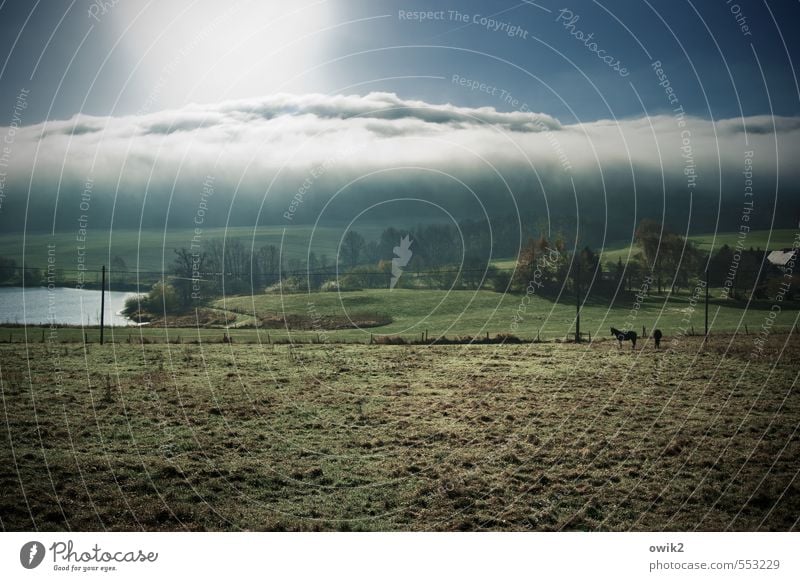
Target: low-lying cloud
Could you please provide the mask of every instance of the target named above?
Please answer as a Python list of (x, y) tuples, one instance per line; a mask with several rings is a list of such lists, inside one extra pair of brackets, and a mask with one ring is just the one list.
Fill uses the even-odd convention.
[[(493, 107), (468, 108), (403, 99), (389, 92), (363, 95), (276, 95), (134, 116), (102, 117), (78, 115), (69, 120), (53, 121), (17, 129), (6, 176), (0, 222), (4, 230), (51, 225), (55, 211), (57, 227), (69, 227), (88, 179), (92, 182), (93, 211), (118, 227), (182, 224), (194, 215), (205, 177), (213, 175), (217, 194), (212, 219), (218, 224), (286, 223), (286, 208), (303, 191), (291, 221), (312, 223), (325, 211), (324, 219), (349, 220), (370, 205), (397, 197), (416, 197), (471, 214), (490, 213), (538, 213), (542, 219), (559, 212), (584, 217), (591, 222), (622, 220), (626, 225), (648, 214), (658, 219), (662, 213), (681, 221), (700, 206), (734, 216), (742, 209), (746, 155), (752, 152), (756, 211), (770, 221), (778, 183), (779, 217), (794, 219), (799, 172), (800, 118), (763, 116), (712, 121), (700, 118), (657, 115), (633, 119), (565, 123), (542, 113), (496, 111)], [(334, 203), (324, 206), (341, 189)]]

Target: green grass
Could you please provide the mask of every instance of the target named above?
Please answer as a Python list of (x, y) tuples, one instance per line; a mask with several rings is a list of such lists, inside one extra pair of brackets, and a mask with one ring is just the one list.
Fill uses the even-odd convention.
[[(110, 239), (107, 229), (90, 229), (86, 244), (86, 262), (91, 269), (109, 263), (109, 247), (111, 257), (118, 255), (124, 259), (130, 270), (136, 270), (137, 258), (140, 271), (162, 271), (164, 262), (170, 270), (174, 256), (173, 249), (190, 246), (194, 232), (190, 229), (170, 229), (165, 232), (161, 230), (114, 230)], [(54, 243), (56, 250), (56, 267), (68, 270), (77, 268), (77, 251), (76, 232), (58, 232), (53, 236), (43, 233), (28, 234), (25, 239), (19, 234), (0, 234), (0, 246), (3, 256), (16, 259), (20, 264), (24, 248), (26, 265), (43, 268), (47, 266), (47, 246)], [(286, 258), (306, 259), (309, 243), (313, 232), (313, 251), (318, 255), (325, 252), (332, 261), (344, 227), (332, 227), (288, 226), (286, 230), (283, 251)], [(770, 231), (751, 231), (745, 241), (746, 247), (777, 249), (790, 246), (797, 232), (791, 229), (773, 230), (769, 244)], [(202, 242), (217, 238), (239, 239), (249, 248), (254, 235), (253, 227), (232, 227), (230, 228), (207, 228), (202, 231)], [(284, 228), (279, 226), (259, 226), (255, 233), (255, 248), (271, 244), (280, 246)], [(602, 263), (615, 263), (620, 256), (624, 262), (631, 248), (627, 245), (610, 245), (603, 250)], [(738, 239), (738, 233), (718, 233), (713, 248), (717, 251), (724, 243), (734, 247)], [(359, 226), (358, 231), (368, 240), (377, 239), (384, 226)], [(713, 235), (706, 234), (689, 237), (704, 251), (711, 250)], [(512, 269), (516, 264), (513, 256), (492, 261), (496, 267)], [(634, 245), (631, 256), (640, 252)]]
[[(766, 230), (750, 231), (742, 242), (747, 250), (751, 247), (755, 249), (774, 250), (792, 246), (795, 237), (799, 231), (795, 229), (777, 229), (770, 231)], [(721, 232), (716, 235), (716, 239), (710, 234), (691, 236), (690, 239), (696, 243), (700, 249), (707, 251), (712, 250), (716, 251), (726, 244), (733, 248), (739, 240), (739, 234), (735, 232)]]
[[(395, 289), (391, 290), (369, 290), (343, 293), (275, 294), (228, 298), (214, 303), (218, 307), (260, 317), (277, 315), (284, 313), (330, 315), (372, 311), (391, 316), (394, 322), (386, 326), (371, 329), (324, 332), (328, 340), (368, 340), (370, 332), (376, 335), (397, 335), (412, 339), (427, 329), (429, 338), (511, 333), (526, 339), (549, 339), (562, 338), (574, 331), (575, 307), (571, 297), (564, 297), (557, 303), (550, 299), (534, 296), (523, 304), (523, 295), (497, 293), (489, 291), (439, 291)], [(626, 293), (611, 306), (608, 299), (586, 304), (581, 313), (581, 331), (605, 337), (610, 326), (652, 330), (657, 327), (667, 334), (674, 334), (684, 327), (694, 327), (697, 332), (702, 332), (704, 321), (702, 303), (692, 311), (688, 294), (647, 297), (638, 310), (634, 310), (634, 298)], [(710, 308), (710, 324), (712, 332), (739, 330), (754, 332), (764, 323), (770, 305), (753, 305), (746, 310), (737, 306), (714, 303)], [(773, 324), (785, 329), (794, 325), (798, 311), (786, 308), (780, 313)], [(521, 318), (514, 326), (516, 314)]]
[[(112, 259), (116, 254), (124, 259), (129, 270), (148, 271), (161, 272), (165, 267), (171, 273), (175, 249), (190, 247), (195, 232), (190, 229), (170, 229), (165, 232), (160, 230), (114, 230), (110, 238), (107, 229), (89, 229), (86, 244), (86, 264), (91, 270), (109, 263), (109, 252)], [(0, 234), (0, 254), (21, 262), (24, 248), (26, 266), (46, 268), (48, 244), (55, 244), (56, 267), (69, 271), (77, 268), (78, 261), (76, 232), (57, 232), (55, 236), (42, 233), (29, 234), (24, 240), (21, 234)], [(334, 260), (343, 228), (333, 227), (289, 226), (286, 230), (283, 249), (284, 257), (305, 260), (313, 233), (313, 245), (310, 249), (319, 255), (326, 252), (330, 261)], [(240, 239), (248, 249), (253, 242), (253, 227), (203, 228), (201, 243), (217, 238)], [(255, 249), (271, 244), (280, 247), (283, 234), (283, 226), (259, 226), (255, 232)], [(383, 227), (360, 227), (359, 232), (368, 240), (379, 236)]]
[[(771, 231), (765, 230), (756, 230), (749, 232), (743, 242), (745, 249), (751, 248), (766, 250), (775, 250), (792, 246), (795, 237), (799, 232), (794, 229), (776, 229)], [(735, 232), (721, 232), (716, 234), (706, 234), (690, 236), (689, 240), (695, 243), (702, 252), (717, 252), (725, 243), (732, 248), (739, 242), (739, 234)], [(636, 245), (611, 245), (604, 249), (601, 259), (602, 264), (616, 264), (619, 258), (623, 263), (642, 253)]]
[[(229, 334), (236, 342), (265, 343), (279, 341), (369, 343), (370, 337), (395, 336), (417, 341), (426, 330), (429, 338), (482, 337), (486, 335), (513, 334), (525, 340), (554, 340), (574, 336), (575, 308), (572, 297), (562, 297), (561, 302), (533, 295), (529, 302), (519, 294), (505, 294), (488, 291), (453, 291), (389, 289), (335, 293), (264, 294), (226, 297), (213, 302), (218, 328), (192, 328), (192, 316), (183, 319), (183, 328), (165, 328), (161, 323), (140, 327), (118, 327), (106, 330), (106, 340), (121, 343), (137, 342), (141, 340), (165, 342), (220, 342), (225, 334), (223, 327), (227, 324)], [(699, 334), (703, 332), (704, 316), (702, 300), (692, 308), (687, 293), (669, 296), (649, 296), (635, 309), (635, 297), (626, 293), (618, 297), (613, 305), (609, 305), (610, 298), (589, 302), (581, 310), (581, 331), (595, 337), (608, 337), (610, 326), (631, 328), (639, 332), (644, 326), (648, 334), (655, 328), (660, 328), (667, 337), (684, 331)], [(773, 330), (786, 331), (794, 327), (799, 313), (797, 304), (786, 303), (774, 319), (770, 319), (770, 303), (754, 302), (745, 310), (744, 304), (714, 299), (719, 293), (714, 289), (709, 312), (711, 334), (734, 332), (755, 335), (769, 319)], [(281, 328), (254, 328), (254, 317), (274, 319), (284, 314), (318, 318), (329, 315), (340, 317), (377, 314), (391, 317), (392, 322), (384, 326), (360, 329), (328, 330), (300, 330)], [(40, 328), (0, 327), (0, 342), (44, 342), (49, 331)], [(78, 328), (58, 328), (56, 334), (58, 341), (74, 342), (83, 340), (83, 332)], [(86, 329), (90, 342), (98, 342), (99, 329)]]
[(0, 367), (4, 426), (0, 438), (0, 530), (758, 530), (791, 530), (800, 511), (800, 484), (795, 480), (800, 443), (794, 430), (800, 420), (800, 402), (792, 389), (800, 362), (798, 337), (772, 335), (762, 357), (753, 358), (744, 338), (715, 337), (703, 348), (700, 338), (669, 339), (663, 351), (618, 349), (613, 339), (587, 345), (545, 344), (522, 346), (396, 346), (110, 345), (0, 345)]

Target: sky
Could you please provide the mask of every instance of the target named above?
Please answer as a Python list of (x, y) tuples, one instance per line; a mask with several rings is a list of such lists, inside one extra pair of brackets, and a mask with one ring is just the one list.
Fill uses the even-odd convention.
[[(223, 196), (214, 218), (219, 221), (314, 222), (337, 191), (354, 203), (335, 214), (345, 220), (376, 200), (422, 192), (437, 203), (476, 215), (489, 211), (574, 212), (585, 201), (585, 215), (617, 209), (630, 229), (644, 213), (672, 214), (677, 229), (692, 219), (692, 198), (715, 217), (686, 227), (736, 229), (743, 199), (742, 170), (750, 150), (759, 185), (759, 219), (766, 225), (797, 219), (800, 94), (794, 63), (800, 61), (795, 25), (800, 21), (800, 2), (644, 0), (640, 1), (461, 1), (315, 0), (285, 1), (127, 0), (54, 2), (9, 0), (0, 2), (0, 135), (13, 133), (0, 192), (0, 228), (62, 226), (79, 213), (80, 197), (90, 181), (104, 220), (125, 225), (137, 212), (156, 224), (175, 222), (175, 207), (190, 206), (182, 220), (190, 221), (201, 180), (211, 171)], [(285, 218), (287, 205), (315, 167), (325, 166), (295, 214)]]

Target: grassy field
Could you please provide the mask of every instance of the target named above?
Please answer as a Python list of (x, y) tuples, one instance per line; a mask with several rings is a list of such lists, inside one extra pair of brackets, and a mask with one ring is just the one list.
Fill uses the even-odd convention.
[[(746, 248), (769, 250), (775, 250), (792, 246), (794, 238), (799, 232), (794, 229), (777, 229), (770, 231), (766, 230), (750, 231), (743, 242)], [(725, 243), (733, 249), (739, 240), (739, 234), (735, 232), (720, 232), (715, 235), (709, 234), (693, 235), (688, 238), (703, 252), (717, 252)], [(601, 260), (603, 264), (616, 264), (621, 257), (623, 263), (637, 255), (642, 254), (636, 245), (617, 245), (613, 244), (603, 250)]]
[[(106, 329), (106, 340), (121, 343), (148, 341), (169, 342), (221, 342), (227, 333), (236, 342), (259, 343), (282, 342), (369, 343), (371, 338), (396, 337), (417, 342), (427, 330), (429, 339), (496, 336), (509, 333), (525, 340), (554, 341), (574, 337), (575, 307), (570, 296), (559, 301), (534, 295), (528, 300), (519, 294), (506, 294), (489, 291), (453, 291), (389, 289), (335, 293), (260, 294), (251, 296), (235, 296), (217, 300), (211, 310), (217, 328), (198, 327), (192, 314), (182, 318), (181, 326), (165, 329), (163, 322), (141, 327), (119, 327)], [(702, 301), (692, 307), (689, 294), (648, 296), (635, 309), (636, 299), (630, 294), (621, 295), (611, 304), (609, 299), (586, 303), (581, 312), (581, 331), (593, 338), (607, 338), (611, 326), (650, 331), (659, 327), (667, 337), (682, 332), (701, 334), (705, 325)], [(784, 303), (779, 314), (770, 313), (771, 303), (752, 303), (745, 309), (743, 303), (713, 299), (708, 312), (711, 334), (737, 332), (743, 336), (756, 335), (767, 322), (773, 330), (787, 331), (797, 325), (800, 312), (796, 304)], [(0, 342), (46, 342), (50, 330), (33, 327), (0, 327)], [(384, 326), (330, 330), (314, 322), (329, 316), (344, 321), (376, 317), (391, 318), (391, 323)], [(83, 342), (84, 332), (91, 343), (98, 341), (99, 329), (59, 328), (56, 332), (56, 341)], [(310, 327), (275, 325), (283, 316), (305, 318)], [(272, 318), (273, 324), (268, 328), (262, 322)]]
[[(89, 231), (86, 242), (86, 263), (90, 269), (99, 269), (102, 264), (109, 265), (109, 257), (120, 256), (131, 270), (148, 271), (162, 272), (166, 263), (167, 270), (171, 271), (174, 258), (174, 249), (189, 248), (195, 233), (190, 229), (146, 230), (114, 230), (110, 237), (107, 230), (94, 229)], [(318, 254), (327, 253), (330, 260), (334, 259), (343, 228), (333, 227), (288, 226), (284, 237), (284, 228), (280, 226), (260, 226), (254, 231), (253, 227), (203, 228), (201, 242), (207, 242), (216, 238), (239, 239), (249, 249), (252, 243), (258, 249), (265, 245), (273, 244), (282, 248), (285, 259), (294, 258), (305, 260), (313, 233), (313, 245), (311, 249)], [(68, 270), (77, 268), (77, 251), (76, 232), (57, 232), (55, 236), (43, 233), (28, 234), (25, 239), (19, 234), (0, 234), (0, 255), (14, 259), (21, 265), (24, 248), (26, 266), (47, 268), (48, 244), (55, 244), (56, 267)], [(368, 240), (378, 237), (383, 227), (360, 227), (359, 232)]]
[[(214, 305), (221, 309), (234, 310), (244, 316), (266, 317), (289, 313), (339, 316), (350, 314), (374, 312), (391, 316), (392, 324), (371, 329), (324, 332), (325, 337), (332, 341), (338, 338), (351, 341), (368, 339), (371, 332), (377, 335), (398, 335), (412, 340), (427, 329), (430, 337), (478, 336), (511, 333), (525, 339), (557, 339), (574, 332), (575, 307), (571, 297), (563, 297), (560, 302), (536, 296), (523, 303), (523, 296), (485, 291), (434, 291), (396, 289), (390, 292), (386, 290), (371, 290), (343, 293), (324, 293), (233, 297), (217, 301)], [(612, 305), (610, 299), (592, 302), (582, 307), (581, 330), (594, 336), (606, 336), (609, 326), (652, 329), (658, 327), (668, 334), (674, 334), (687, 325), (701, 333), (704, 325), (703, 305), (698, 303), (693, 311), (687, 294), (648, 297), (634, 310), (634, 299), (629, 295), (619, 296)], [(710, 326), (713, 332), (739, 330), (753, 332), (762, 325), (769, 314), (769, 305), (752, 305), (747, 309), (718, 301), (710, 307)], [(799, 311), (786, 308), (778, 316), (773, 324), (787, 328), (795, 324)]]
[[(194, 233), (192, 229), (173, 229), (166, 230), (114, 230), (111, 235), (105, 230), (90, 230), (86, 243), (86, 264), (91, 268), (98, 268), (116, 255), (122, 257), (130, 270), (150, 271), (161, 272), (165, 263), (170, 270), (174, 256), (174, 249), (190, 246)], [(318, 255), (325, 253), (333, 261), (344, 227), (332, 227), (288, 226), (285, 232), (282, 226), (260, 226), (254, 231), (253, 227), (207, 228), (202, 231), (202, 240), (206, 242), (216, 238), (240, 239), (248, 248), (254, 243), (256, 249), (269, 244), (281, 246), (282, 236), (284, 257), (305, 260), (313, 233), (312, 250)], [(24, 240), (21, 234), (0, 234), (0, 255), (14, 259), (21, 264), (23, 249), (27, 266), (47, 268), (47, 244), (55, 244), (57, 267), (68, 270), (77, 268), (77, 251), (76, 232), (57, 232), (55, 236), (43, 233), (28, 234)], [(752, 231), (745, 241), (746, 247), (777, 249), (791, 246), (797, 231), (790, 229), (778, 229), (771, 231)], [(700, 249), (706, 251), (719, 249), (724, 243), (732, 247), (737, 243), (737, 232), (727, 233), (709, 234), (690, 236)], [(632, 257), (639, 253), (638, 248), (623, 244), (612, 244), (603, 249), (602, 260), (603, 264), (614, 263), (621, 257), (624, 263), (630, 253)], [(377, 239), (383, 230), (383, 225), (360, 225), (356, 230), (368, 240)], [(499, 268), (514, 269), (515, 257), (504, 257), (492, 262)]]
[(189, 345), (0, 345), (0, 371), (4, 429), (0, 433), (0, 530), (789, 530), (797, 527), (800, 503), (797, 375), (800, 368), (800, 341), (796, 335), (771, 335), (762, 356), (753, 357), (751, 341), (718, 336), (703, 348), (699, 337), (670, 338), (662, 351), (619, 349), (613, 340), (581, 345), (541, 344), (523, 346)]

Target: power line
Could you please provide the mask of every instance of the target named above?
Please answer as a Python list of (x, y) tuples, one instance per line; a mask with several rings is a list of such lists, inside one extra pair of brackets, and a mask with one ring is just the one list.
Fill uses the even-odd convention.
[[(255, 276), (312, 276), (316, 275), (333, 276), (344, 276), (348, 275), (365, 276), (390, 276), (392, 272), (356, 272), (344, 270), (340, 271), (296, 270), (285, 270), (278, 272), (263, 272), (255, 273)], [(405, 275), (433, 275), (467, 273), (496, 272), (514, 272), (517, 267), (493, 267), (488, 268), (414, 271), (404, 270)], [(110, 274), (125, 274), (162, 276), (167, 275), (172, 278), (177, 278), (177, 273), (166, 271), (119, 270), (109, 268), (105, 271)], [(250, 277), (252, 273), (216, 272), (199, 272), (199, 276), (224, 277)], [(25, 271), (47, 271), (47, 268), (37, 267), (0, 266), (0, 270)], [(69, 272), (102, 273), (102, 269), (71, 269), (57, 268), (56, 271), (65, 273)], [(358, 265), (354, 268), (364, 267), (368, 265)], [(190, 280), (195, 280), (190, 277), (184, 277)]]

